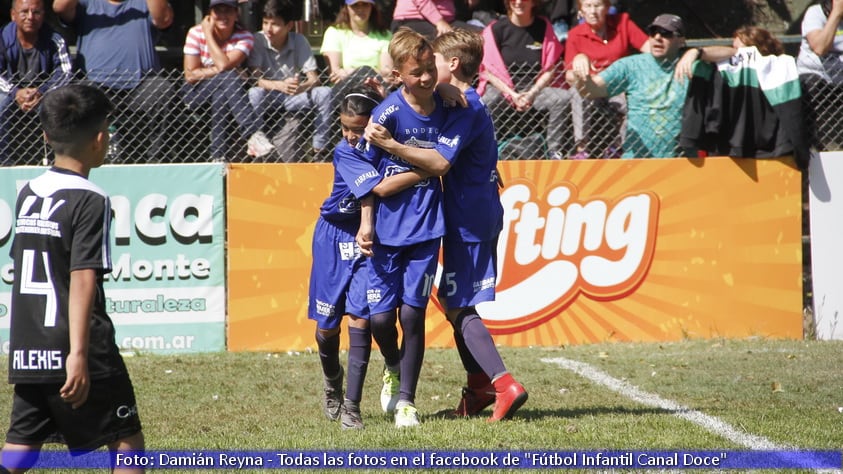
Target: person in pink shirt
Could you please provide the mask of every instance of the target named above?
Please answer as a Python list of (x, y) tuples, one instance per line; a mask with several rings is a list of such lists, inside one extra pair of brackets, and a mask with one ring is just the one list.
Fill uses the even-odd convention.
[(184, 102), (191, 110), (206, 104), (211, 104), (211, 135), (210, 152), (212, 161), (224, 162), (236, 157), (236, 152), (229, 150), (228, 123), (228, 114), (234, 117), (244, 137), (248, 137), (248, 155), (260, 157), (268, 154), (275, 149), (261, 130), (263, 124), (261, 118), (251, 107), (244, 88), (244, 80), (239, 73), (254, 46), (254, 35), (238, 23), (237, 0), (211, 0), (209, 14), (198, 24), (192, 27), (188, 32), (183, 51), (184, 77), (185, 83), (181, 90)]
[(391, 27), (393, 33), (400, 27), (405, 26), (425, 36), (430, 40), (455, 28), (463, 28), (475, 31), (480, 31), (477, 27), (456, 19), (456, 8), (454, 0), (396, 0)]
[[(579, 0), (579, 14), (584, 21), (570, 30), (567, 37), (565, 53), (566, 78), (571, 85), (579, 78), (598, 73), (620, 58), (640, 52), (649, 52), (648, 35), (632, 21), (626, 13), (610, 15), (611, 0)], [(577, 152), (570, 158), (579, 159), (591, 157), (617, 158), (621, 156), (622, 130), (626, 112), (626, 101), (623, 95), (602, 99), (584, 99), (575, 93), (572, 103), (572, 112)], [(597, 134), (605, 139), (597, 140)]]
[(558, 40), (548, 19), (537, 14), (539, 6), (537, 0), (507, 0), (508, 15), (489, 24), (483, 31), (484, 51), (477, 90), (494, 115), (496, 124), (508, 121), (519, 122), (521, 118), (513, 119), (512, 112), (523, 113), (532, 109), (547, 112), (547, 122), (544, 132), (547, 151), (551, 158), (560, 158), (564, 156), (563, 143), (568, 121), (568, 105), (571, 99), (572, 91), (566, 87), (564, 75), (560, 73), (558, 64), (563, 52), (563, 46)]

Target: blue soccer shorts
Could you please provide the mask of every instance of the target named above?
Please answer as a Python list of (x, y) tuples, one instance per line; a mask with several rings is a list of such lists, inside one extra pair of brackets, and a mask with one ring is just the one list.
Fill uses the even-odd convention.
[(317, 322), (318, 329), (333, 329), (339, 326), (345, 313), (368, 320), (369, 312), (366, 296), (368, 274), (366, 258), (361, 255), (354, 235), (320, 218), (315, 226), (312, 247), (312, 264), (309, 295), (308, 318)]
[(371, 315), (391, 311), (403, 304), (423, 308), (427, 306), (433, 285), (441, 239), (437, 238), (419, 243), (401, 247), (386, 246), (377, 243), (373, 246), (374, 256), (370, 258), (369, 271), (368, 303)]
[(445, 239), (443, 243), (443, 269), (438, 288), (438, 296), (446, 302), (447, 308), (452, 309), (470, 307), (482, 302), (494, 301), (497, 272), (497, 240), (481, 242), (464, 242)]

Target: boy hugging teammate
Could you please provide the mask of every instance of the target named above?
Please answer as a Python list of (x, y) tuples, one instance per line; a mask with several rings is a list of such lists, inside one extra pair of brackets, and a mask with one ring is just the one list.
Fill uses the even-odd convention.
[[(379, 198), (374, 207), (375, 237), (371, 249), (368, 297), (371, 331), (385, 358), (384, 383), (381, 399), (384, 411), (394, 411), (396, 427), (417, 426), (419, 422), (414, 402), (425, 346), (424, 317), (433, 284), (441, 238), (445, 232), (442, 204), (442, 188), (438, 178), (423, 180), (414, 186), (392, 196)], [(394, 65), (393, 73), (404, 85), (388, 96), (372, 113), (372, 120), (386, 128), (397, 140), (410, 146), (432, 148), (436, 144), (446, 113), (441, 99), (435, 92), (437, 81), (436, 68), (432, 47), (423, 36), (407, 28), (400, 28), (388, 46)], [(414, 167), (402, 159), (379, 148), (368, 146), (366, 156), (384, 177), (412, 171)], [(403, 337), (399, 351), (396, 320), (402, 325)]]
[(454, 414), (458, 416), (476, 415), (489, 405), (496, 404), (489, 422), (511, 417), (528, 399), (527, 391), (508, 372), (487, 329), (476, 311), (475, 304), (494, 300), (497, 271), (497, 240), (502, 227), (503, 211), (499, 200), (497, 165), (498, 155), (494, 126), (488, 110), (471, 84), (478, 71), (483, 53), (482, 39), (476, 34), (463, 30), (456, 30), (437, 37), (433, 44), (439, 82), (447, 82), (463, 91), (468, 103), (468, 108), (451, 108), (433, 149), (420, 149), (394, 138), (389, 128), (370, 123), (364, 136), (371, 143), (430, 173), (443, 176), (446, 231), (443, 242), (444, 267), (438, 295), (453, 326), (456, 345), (467, 374), (467, 387)]

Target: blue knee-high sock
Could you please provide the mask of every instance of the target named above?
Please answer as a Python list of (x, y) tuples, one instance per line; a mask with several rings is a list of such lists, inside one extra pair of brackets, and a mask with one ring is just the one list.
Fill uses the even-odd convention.
[(323, 372), (326, 378), (333, 378), (338, 375), (340, 371), (339, 354), (339, 348), (340, 338), (339, 333), (329, 337), (325, 337), (318, 329), (316, 332), (316, 341)]
[(506, 372), (506, 368), (489, 332), (476, 312), (473, 308), (469, 308), (460, 313), (458, 317), (456, 323), (459, 327), (465, 342), (466, 346), (476, 362), (489, 377), (491, 379)]
[(370, 328), (372, 336), (379, 346), (380, 351), (383, 356), (387, 366), (394, 367), (399, 364), (400, 356), (398, 344), (398, 334), (396, 326), (396, 316), (395, 311), (388, 311), (390, 312), (378, 313), (370, 316)]
[(465, 340), (459, 328), (455, 326), (453, 333), (455, 341), (455, 344), (463, 366), (468, 374), (482, 373), (483, 370), (475, 359), (466, 345)]
[(398, 399), (413, 403), (423, 360), (425, 346), (424, 319), (424, 309), (402, 304), (399, 316), (403, 333), (401, 348), (400, 394)]
[(358, 328), (350, 326), (348, 329), (350, 346), (348, 356), (347, 388), (345, 398), (357, 403), (361, 402), (363, 386), (367, 371), (372, 345), (372, 338), (370, 328)]

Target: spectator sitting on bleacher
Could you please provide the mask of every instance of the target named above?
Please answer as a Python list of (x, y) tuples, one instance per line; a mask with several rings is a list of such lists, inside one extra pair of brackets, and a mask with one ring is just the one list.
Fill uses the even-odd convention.
[(436, 37), (455, 28), (463, 28), (479, 32), (479, 27), (456, 19), (456, 6), (454, 0), (396, 0), (390, 29), (393, 33), (403, 26), (407, 27), (425, 36), (431, 41)]
[(249, 89), (248, 94), (252, 107), (260, 114), (282, 108), (288, 112), (297, 112), (305, 110), (314, 110), (313, 123), (315, 131), (312, 138), (313, 158), (316, 162), (330, 157), (328, 149), (332, 111), (332, 92), (329, 87), (321, 86), (315, 58), (306, 37), (293, 31), (295, 24), (302, 17), (302, 2), (295, 0), (268, 0), (263, 11), (262, 31), (257, 34), (254, 51), (249, 59), (249, 65), (258, 77), (257, 86)]
[[(146, 158), (151, 161), (160, 160), (165, 142), (165, 131), (169, 125), (166, 116), (172, 97), (172, 84), (164, 77), (156, 76), (161, 67), (155, 48), (154, 29), (164, 30), (172, 24), (174, 13), (167, 0), (54, 0), (53, 9), (63, 23), (73, 26), (77, 35), (75, 67), (86, 74), (86, 78), (102, 88), (115, 106), (115, 123), (121, 136), (121, 144), (131, 143), (123, 149), (134, 150), (146, 150)], [(144, 161), (142, 156), (128, 157), (123, 154), (119, 161)]]
[(3, 96), (0, 100), (0, 166), (13, 164), (9, 147), (12, 123), (23, 122), (28, 130), (40, 130), (37, 120), (37, 107), (44, 93), (69, 82), (72, 76), (71, 60), (64, 39), (44, 23), (45, 14), (43, 0), (13, 0), (11, 15), (12, 21), (0, 31), (0, 92)]
[(685, 45), (685, 28), (681, 18), (671, 14), (661, 14), (647, 27), (650, 45), (650, 53), (637, 54), (619, 59), (602, 72), (583, 77), (576, 76), (576, 86), (583, 97), (594, 98), (609, 97), (622, 93), (626, 94), (628, 106), (628, 119), (622, 158), (676, 157), (682, 153), (677, 149), (684, 103), (694, 60), (702, 59), (713, 62), (729, 58), (734, 52), (733, 48), (718, 46), (685, 50), (680, 62), (680, 55)]
[[(569, 31), (565, 48), (566, 79), (573, 85), (576, 81), (575, 76), (584, 77), (601, 71), (620, 58), (641, 52), (648, 53), (650, 45), (647, 34), (636, 25), (626, 13), (610, 15), (611, 0), (579, 0), (579, 15), (584, 21)], [(577, 145), (576, 154), (570, 158), (581, 159), (592, 157), (618, 158), (622, 151), (622, 131), (626, 113), (626, 97), (622, 94), (608, 98), (586, 99), (575, 93), (572, 104), (572, 116), (574, 124), (574, 134)]]
[[(809, 128), (816, 134), (813, 144), (822, 150), (837, 149), (843, 144), (843, 127), (839, 126), (841, 117), (840, 112), (843, 108), (843, 23), (843, 0), (822, 0), (820, 4), (810, 6), (805, 12), (802, 23), (802, 38), (797, 61), (797, 67), (810, 107), (808, 112), (809, 122), (813, 122)], [(826, 114), (825, 120), (816, 120), (816, 114)]]
[(498, 125), (511, 118), (501, 113), (504, 98), (518, 113), (533, 109), (547, 112), (546, 144), (551, 156), (558, 158), (565, 156), (562, 145), (569, 114), (568, 106), (571, 99), (571, 91), (564, 88), (564, 75), (558, 73), (557, 64), (563, 52), (563, 46), (558, 40), (548, 19), (535, 13), (538, 7), (533, 0), (508, 0), (507, 5), (508, 15), (488, 25), (483, 31), (484, 53), (477, 90), (491, 111)]
[(333, 84), (333, 94), (336, 105), (355, 87), (362, 83), (365, 78), (378, 76), (383, 80), (392, 80), (392, 61), (388, 53), (388, 46), (392, 35), (382, 18), (382, 14), (373, 0), (346, 0), (340, 11), (334, 24), (325, 30), (320, 52), (327, 60), (330, 72), (330, 79)]
[(238, 72), (252, 50), (255, 37), (237, 23), (238, 14), (237, 0), (210, 0), (210, 14), (203, 18), (202, 22), (189, 30), (184, 47), (184, 74), (186, 83), (182, 90), (184, 102), (191, 108), (211, 103), (211, 137), (210, 152), (212, 161), (226, 161), (236, 157), (228, 151), (228, 136), (227, 129), (229, 114), (233, 115), (244, 137), (248, 137), (248, 155), (261, 157), (275, 149), (261, 130), (262, 122), (250, 105), (244, 88), (245, 81)]

